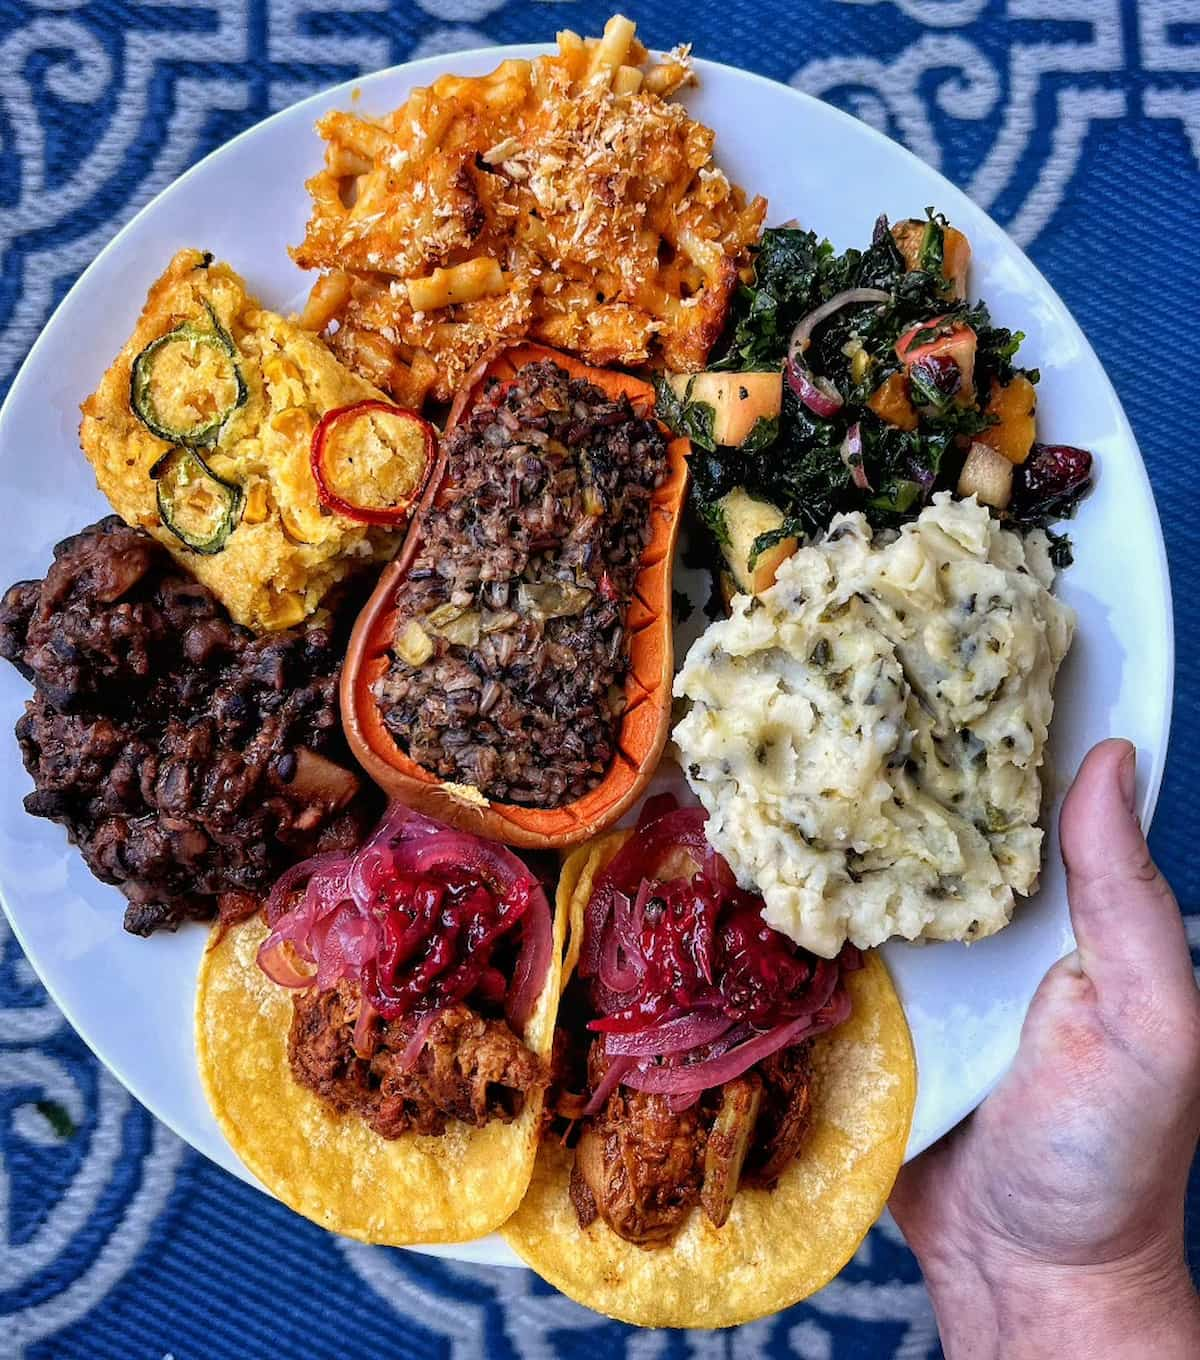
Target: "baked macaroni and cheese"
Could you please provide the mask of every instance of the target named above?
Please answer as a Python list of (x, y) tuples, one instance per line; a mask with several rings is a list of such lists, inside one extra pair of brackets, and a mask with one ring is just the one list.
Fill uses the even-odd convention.
[(531, 61), (508, 60), (484, 78), (441, 77), (388, 116), (372, 119), (336, 110), (317, 124), (327, 144), (324, 169), (308, 183), (314, 206), (304, 241), (291, 252), (301, 266), (325, 271), (312, 290), (301, 324), (326, 334), (341, 360), (416, 409), (427, 397), (447, 401), (482, 354), (496, 342), (530, 336), (599, 365), (661, 364), (682, 372), (700, 368), (718, 337), (766, 210), (763, 198), (749, 200), (712, 163), (714, 134), (667, 97), (691, 78), (686, 48), (651, 66), (631, 22), (617, 15), (598, 41), (560, 32), (558, 54)]
[[(331, 510), (312, 472), (311, 439), (323, 415), (383, 395), (337, 361), (320, 340), (257, 303), (234, 270), (195, 250), (183, 250), (152, 287), (134, 333), (83, 408), (81, 440), (101, 490), (126, 522), (149, 532), (222, 601), (236, 621), (261, 632), (297, 625), (317, 608), (328, 589), (365, 562), (386, 560), (399, 544), (398, 525), (377, 525)], [(376, 420), (375, 449), (362, 447), (359, 463), (364, 472), (371, 459), (386, 467), (395, 499), (415, 490), (424, 478), (427, 453)]]

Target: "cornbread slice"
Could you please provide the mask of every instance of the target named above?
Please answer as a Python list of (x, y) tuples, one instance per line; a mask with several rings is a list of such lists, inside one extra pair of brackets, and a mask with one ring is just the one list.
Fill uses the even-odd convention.
[[(124, 520), (149, 532), (222, 601), (236, 621), (262, 633), (295, 625), (315, 611), (328, 590), (365, 562), (390, 559), (400, 540), (399, 530), (369, 526), (329, 511), (320, 501), (309, 463), (312, 432), (325, 412), (383, 394), (341, 365), (320, 340), (260, 305), (231, 267), (190, 248), (179, 252), (150, 290), (135, 332), (82, 408), (81, 442), (101, 490)], [(173, 444), (153, 433), (131, 408), (131, 373), (137, 356), (152, 342), (186, 323), (210, 331), (214, 318), (230, 337), (246, 390), (245, 399), (224, 422), (211, 445), (198, 450), (213, 474), (241, 490), (236, 522), (220, 550), (208, 555), (191, 549), (162, 521), (151, 471)], [(225, 402), (230, 383), (229, 359), (203, 344), (168, 357), (156, 379), (163, 407), (195, 422), (199, 405)]]

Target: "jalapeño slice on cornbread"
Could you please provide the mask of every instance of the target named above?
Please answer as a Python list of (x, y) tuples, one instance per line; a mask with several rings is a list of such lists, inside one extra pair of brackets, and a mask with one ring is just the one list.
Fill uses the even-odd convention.
[(242, 512), (244, 499), (240, 486), (222, 479), (211, 471), (198, 449), (178, 446), (170, 449), (149, 472), (156, 485), (156, 504), (161, 522), (185, 545), (197, 553), (212, 555), (222, 551)]
[[(258, 303), (232, 268), (196, 250), (183, 250), (151, 288), (134, 333), (83, 408), (81, 442), (102, 491), (124, 520), (151, 533), (222, 601), (236, 621), (260, 632), (296, 625), (316, 610), (328, 590), (364, 563), (389, 559), (398, 547), (403, 525), (366, 523), (332, 507), (314, 478), (310, 450), (314, 431), (328, 413), (359, 403), (385, 400), (377, 389), (341, 365), (320, 340)], [(409, 450), (399, 451), (394, 475), (414, 479), (414, 493), (426, 475)], [(377, 455), (370, 464), (371, 476), (379, 475)]]

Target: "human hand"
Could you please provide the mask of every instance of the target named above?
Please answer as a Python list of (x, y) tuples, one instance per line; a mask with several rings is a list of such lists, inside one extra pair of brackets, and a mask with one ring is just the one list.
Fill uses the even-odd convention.
[(1135, 752), (1127, 742), (1104, 741), (1087, 756), (1065, 803), (1059, 825), (1077, 950), (1050, 969), (1032, 1001), (1012, 1068), (971, 1118), (902, 1171), (891, 1200), (893, 1215), (921, 1263), (933, 1299), (947, 1356), (1154, 1357), (1158, 1360), (1200, 1358), (1200, 1309), (1183, 1256), (1183, 1208), (1189, 1167), (1200, 1133), (1200, 998), (1176, 901), (1151, 859), (1133, 809)]

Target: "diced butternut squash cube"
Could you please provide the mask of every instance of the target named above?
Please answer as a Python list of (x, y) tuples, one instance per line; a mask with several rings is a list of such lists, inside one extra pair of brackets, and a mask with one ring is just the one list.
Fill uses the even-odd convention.
[(867, 402), (868, 407), (881, 419), (902, 430), (911, 431), (917, 428), (918, 416), (909, 395), (907, 376), (903, 372), (894, 372), (871, 395)]
[(1036, 389), (1024, 375), (1018, 374), (1007, 384), (1002, 386), (993, 378), (990, 397), (985, 411), (998, 417), (998, 423), (982, 431), (975, 437), (978, 442), (987, 445), (1003, 455), (1013, 464), (1023, 464), (1028, 457), (1035, 438), (1036, 416)]
[(779, 417), (782, 401), (782, 372), (750, 372), (746, 373), (702, 372), (697, 374), (674, 374), (668, 380), (677, 397), (711, 406), (714, 412), (714, 438), (718, 445), (738, 447), (747, 439), (759, 419)]
[[(946, 317), (937, 317), (913, 327), (899, 337), (895, 347), (898, 356), (908, 369), (927, 358), (949, 358), (957, 365), (961, 376), (961, 383), (955, 399), (960, 405), (970, 405), (974, 400), (974, 370), (977, 342), (975, 331), (963, 322), (947, 322)], [(917, 343), (917, 337), (929, 329), (941, 332), (932, 339)]]
[(756, 594), (770, 587), (774, 582), (778, 566), (796, 551), (798, 544), (794, 537), (789, 537), (759, 554), (751, 567), (750, 558), (754, 543), (760, 535), (779, 528), (785, 519), (782, 513), (774, 504), (751, 497), (743, 488), (738, 487), (725, 495), (719, 502), (729, 540), (721, 546), (738, 589), (743, 593)]
[(975, 441), (971, 447), (961, 473), (957, 487), (958, 494), (964, 498), (974, 495), (979, 502), (1001, 510), (1007, 507), (1011, 498), (1014, 466), (1009, 460), (992, 448)]
[(907, 270), (911, 271), (917, 269), (926, 227), (926, 223), (923, 219), (909, 218), (894, 224), (891, 234), (904, 261)]

